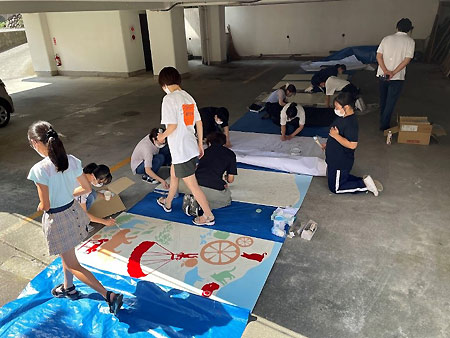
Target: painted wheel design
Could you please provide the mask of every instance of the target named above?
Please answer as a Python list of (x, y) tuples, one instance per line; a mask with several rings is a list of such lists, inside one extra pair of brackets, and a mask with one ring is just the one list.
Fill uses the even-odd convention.
[(240, 247), (248, 247), (252, 245), (253, 245), (254, 241), (253, 238), (247, 236), (243, 236), (236, 239), (236, 244)]
[(218, 240), (211, 242), (207, 243), (201, 250), (200, 257), (206, 262), (213, 265), (224, 265), (229, 264), (235, 261), (240, 255), (240, 250), (239, 246), (234, 243), (230, 241), (224, 240)]

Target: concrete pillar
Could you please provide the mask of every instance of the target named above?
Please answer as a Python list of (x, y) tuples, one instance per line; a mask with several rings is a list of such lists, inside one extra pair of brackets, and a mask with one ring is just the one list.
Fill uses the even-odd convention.
[(52, 39), (49, 32), (46, 13), (28, 14), (23, 13), (23, 19), (33, 65), (35, 71), (38, 76), (48, 76), (57, 75), (58, 73), (56, 64), (54, 60), (54, 52), (52, 44)]
[(175, 67), (181, 74), (188, 73), (188, 61), (185, 29), (184, 14), (184, 9), (180, 6), (166, 12), (160, 11), (147, 11), (147, 15), (149, 31), (154, 75), (158, 75), (161, 69), (167, 66)]
[(212, 6), (199, 6), (200, 24), (200, 28), (202, 36), (202, 58), (204, 64), (218, 64), (226, 62), (226, 44), (225, 21), (225, 7), (221, 5), (216, 5)]

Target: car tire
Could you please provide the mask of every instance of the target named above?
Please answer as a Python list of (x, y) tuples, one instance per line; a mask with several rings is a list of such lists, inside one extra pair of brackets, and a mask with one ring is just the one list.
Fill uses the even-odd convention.
[(9, 122), (10, 118), (10, 114), (9, 107), (7, 107), (4, 103), (0, 101), (0, 128), (3, 127), (5, 127)]

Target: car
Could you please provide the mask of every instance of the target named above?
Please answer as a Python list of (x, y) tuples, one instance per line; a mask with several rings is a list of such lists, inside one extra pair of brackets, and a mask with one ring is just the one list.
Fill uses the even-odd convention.
[(10, 117), (14, 112), (14, 107), (12, 99), (6, 90), (5, 85), (1, 79), (0, 80), (0, 128), (5, 126), (9, 123)]

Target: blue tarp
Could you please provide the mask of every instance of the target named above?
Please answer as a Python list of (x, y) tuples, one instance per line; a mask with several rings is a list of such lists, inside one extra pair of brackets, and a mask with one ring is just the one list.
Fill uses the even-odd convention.
[(358, 60), (365, 64), (377, 63), (376, 57), (376, 53), (378, 46), (354, 46), (352, 47), (348, 47), (336, 52), (321, 60), (321, 61), (325, 61), (340, 60), (352, 55), (355, 55)]
[[(260, 119), (266, 113), (263, 111), (259, 113), (248, 112), (237, 121), (229, 129), (234, 131), (249, 132), (271, 134), (280, 134), (280, 127), (274, 124), (271, 119)], [(327, 139), (329, 132), (329, 127), (305, 127), (297, 136), (304, 136), (308, 137), (319, 136)], [(293, 131), (289, 129), (288, 134)]]
[[(232, 201), (231, 205), (227, 207), (214, 210), (215, 221), (215, 225), (208, 228), (254, 237), (265, 239), (277, 242), (284, 242), (285, 239), (274, 235), (271, 232), (272, 225), (271, 216), (276, 207), (240, 202)], [(195, 226), (192, 222), (193, 217), (189, 217), (182, 212), (182, 195), (172, 201), (172, 212), (168, 213), (163, 210), (156, 202), (157, 198), (161, 197), (161, 194), (151, 192), (127, 212), (136, 214)]]
[(18, 299), (7, 304), (0, 309), (0, 337), (109, 337), (174, 337), (241, 337), (247, 323), (249, 312), (248, 310), (214, 301), (213, 300), (168, 287), (90, 268), (96, 277), (107, 289), (124, 293), (124, 307), (116, 317), (110, 314), (106, 303), (100, 295), (82, 283), (76, 283), (76, 287), (82, 294), (82, 298), (74, 301), (64, 298), (53, 298), (49, 290), (63, 281), (61, 260), (58, 258), (30, 282)]

